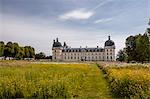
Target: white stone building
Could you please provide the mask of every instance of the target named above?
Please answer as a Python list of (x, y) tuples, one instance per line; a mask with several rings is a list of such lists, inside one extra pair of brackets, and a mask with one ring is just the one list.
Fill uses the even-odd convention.
[(105, 42), (104, 47), (105, 48), (101, 48), (97, 46), (98, 47), (92, 48), (69, 48), (65, 42), (63, 46), (62, 45), (58, 40), (58, 37), (57, 39), (53, 41), (52, 52), (52, 60), (55, 61), (115, 61), (115, 44), (110, 38), (110, 36), (109, 36), (107, 41)]

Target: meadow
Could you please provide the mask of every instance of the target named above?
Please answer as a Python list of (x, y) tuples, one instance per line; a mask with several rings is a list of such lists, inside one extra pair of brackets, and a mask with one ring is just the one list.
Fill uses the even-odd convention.
[(115, 96), (116, 97), (121, 98), (138, 99), (149, 99), (150, 97), (150, 65), (134, 64), (125, 64), (107, 63), (101, 63), (100, 62), (99, 67), (103, 72), (108, 83), (109, 83), (109, 87), (111, 91)]
[(108, 84), (103, 76), (103, 74), (99, 69), (96, 64), (84, 63), (78, 63), (71, 64), (73, 63), (65, 64), (58, 64), (52, 63), (54, 64), (48, 63), (38, 63), (23, 61), (1, 61), (0, 64), (0, 98), (4, 99), (5, 98), (37, 98), (41, 99), (46, 98), (70, 98), (85, 99), (89, 98), (100, 99), (108, 99), (112, 98), (107, 84)]

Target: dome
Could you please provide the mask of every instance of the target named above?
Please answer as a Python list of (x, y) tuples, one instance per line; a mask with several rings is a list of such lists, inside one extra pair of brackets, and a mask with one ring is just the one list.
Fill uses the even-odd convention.
[(55, 42), (53, 45), (53, 47), (62, 47), (61, 43), (59, 42)]
[(58, 37), (55, 43), (55, 41), (54, 39), (53, 46), (54, 47), (62, 47), (61, 43), (58, 41)]
[(114, 41), (110, 40), (110, 35), (108, 39), (105, 43), (105, 46), (111, 46), (115, 45)]

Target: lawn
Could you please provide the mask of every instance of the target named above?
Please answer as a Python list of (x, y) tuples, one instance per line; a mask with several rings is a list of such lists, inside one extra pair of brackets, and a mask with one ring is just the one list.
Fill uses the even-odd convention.
[(85, 99), (89, 98), (89, 99), (93, 98), (100, 99), (108, 99), (112, 98), (109, 90), (107, 86), (108, 86), (106, 81), (103, 77), (103, 74), (95, 64), (80, 63), (78, 64), (55, 64), (45, 63), (47, 64), (39, 63), (33, 63), (22, 61), (7, 61), (3, 62), (4, 61), (0, 62), (0, 98), (72, 98)]

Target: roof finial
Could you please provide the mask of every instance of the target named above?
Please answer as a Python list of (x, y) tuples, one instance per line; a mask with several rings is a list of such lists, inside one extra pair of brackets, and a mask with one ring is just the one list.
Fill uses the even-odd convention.
[(66, 47), (67, 45), (65, 41), (63, 46)]
[(55, 43), (55, 40), (53, 40), (53, 43)]
[(56, 39), (57, 43), (58, 41), (58, 36)]
[(110, 40), (110, 34), (108, 37), (108, 40)]

